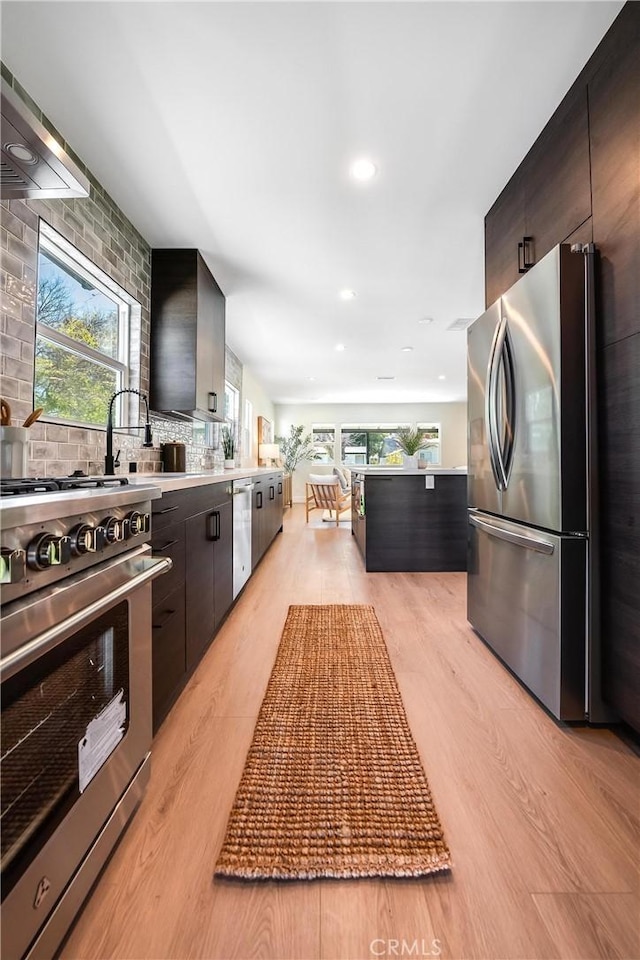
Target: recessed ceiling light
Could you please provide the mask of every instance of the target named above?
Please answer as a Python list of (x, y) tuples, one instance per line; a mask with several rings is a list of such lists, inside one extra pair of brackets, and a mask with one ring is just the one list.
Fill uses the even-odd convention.
[(413, 351), (413, 347), (411, 346), (405, 346), (401, 348), (401, 352), (411, 352)]
[(340, 343), (335, 346), (335, 350), (338, 351), (344, 351), (345, 349), (345, 345)]
[(377, 167), (369, 158), (359, 158), (352, 163), (350, 168), (351, 176), (355, 179), (361, 181), (367, 181), (374, 177), (377, 172)]
[(347, 301), (355, 299), (357, 295), (356, 291), (349, 289), (345, 289), (340, 292), (340, 298), (345, 301)]
[(439, 374), (438, 379), (442, 381), (447, 379), (445, 375), (440, 375)]
[(417, 323), (421, 325), (428, 325), (434, 322), (434, 319), (431, 317), (426, 317), (418, 319)]
[(395, 376), (378, 376), (377, 375), (376, 380), (381, 381), (391, 381), (395, 380)]
[(306, 380), (312, 382), (310, 381), (314, 381), (317, 379), (313, 376), (310, 376), (305, 378)]

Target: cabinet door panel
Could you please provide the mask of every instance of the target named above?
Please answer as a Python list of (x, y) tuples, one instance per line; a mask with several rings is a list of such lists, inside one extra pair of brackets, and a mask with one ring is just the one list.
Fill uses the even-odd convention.
[(640, 599), (638, 591), (640, 580), (640, 333), (605, 348), (601, 355), (602, 385), (600, 406), (601, 418), (600, 460), (602, 564), (602, 645), (604, 660), (604, 696), (636, 730), (640, 731)]
[(518, 243), (525, 234), (525, 216), (524, 187), (521, 175), (518, 171), (511, 179), (490, 210), (485, 217), (485, 302), (487, 307), (493, 303), (514, 283), (519, 279), (518, 262)]
[(188, 519), (186, 525), (186, 630), (187, 667), (190, 671), (195, 667), (213, 636), (215, 628), (214, 583), (214, 542), (209, 539), (209, 511)]
[(218, 505), (215, 509), (218, 514), (218, 537), (214, 546), (214, 592), (215, 628), (217, 629), (229, 610), (233, 600), (233, 521), (231, 500), (223, 504)]
[(525, 220), (526, 234), (533, 237), (534, 262), (539, 262), (546, 253), (571, 233), (591, 216), (591, 202), (588, 117), (586, 88), (583, 84), (572, 89), (553, 116), (525, 159), (522, 169), (525, 194)]
[(194, 249), (159, 249), (152, 253), (150, 403), (153, 409), (160, 411), (177, 410), (203, 420), (223, 420), (225, 336), (225, 298), (199, 252)]
[(154, 580), (152, 588), (154, 605), (178, 587), (184, 585), (185, 573), (185, 525), (183, 521), (166, 526), (158, 532), (154, 533), (151, 540), (152, 551), (155, 556), (165, 556), (170, 558), (173, 564), (172, 569), (163, 576)]
[(208, 410), (220, 419), (224, 418), (224, 366), (225, 344), (225, 298), (199, 253), (198, 255), (198, 330), (197, 383), (197, 404), (199, 409)]
[(590, 118), (594, 240), (600, 252), (601, 337), (604, 344), (609, 344), (640, 331), (640, 4), (626, 4), (627, 31), (617, 34), (615, 47), (589, 84), (589, 112)]
[(152, 614), (153, 716), (153, 729), (155, 733), (166, 715), (182, 685), (186, 672), (184, 583), (161, 602), (154, 605)]
[(265, 483), (261, 480), (254, 480), (254, 485), (252, 505), (252, 570), (256, 567), (262, 557), (264, 550), (266, 505), (269, 501), (264, 498), (268, 495), (268, 489), (265, 495)]

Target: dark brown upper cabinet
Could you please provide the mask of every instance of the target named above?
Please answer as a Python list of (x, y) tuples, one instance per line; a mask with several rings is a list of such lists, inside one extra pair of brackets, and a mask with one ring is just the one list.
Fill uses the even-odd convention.
[(519, 169), (502, 192), (485, 218), (485, 288), (486, 306), (492, 305), (519, 277), (518, 260), (518, 245), (526, 234), (524, 181)]
[(593, 210), (593, 231), (600, 255), (600, 281), (601, 315), (607, 319), (601, 328), (602, 345), (608, 345), (640, 332), (640, 4), (627, 4), (620, 16), (620, 28), (613, 33), (609, 47), (609, 55), (590, 79), (589, 92)]
[(487, 307), (517, 281), (521, 273), (540, 259), (558, 243), (568, 238), (591, 214), (591, 199), (587, 86), (576, 84), (567, 95), (485, 218), (485, 293)]
[(157, 249), (152, 252), (150, 383), (150, 405), (153, 411), (178, 414), (200, 420), (219, 421), (224, 419), (225, 323), (225, 297), (198, 251), (194, 249)]

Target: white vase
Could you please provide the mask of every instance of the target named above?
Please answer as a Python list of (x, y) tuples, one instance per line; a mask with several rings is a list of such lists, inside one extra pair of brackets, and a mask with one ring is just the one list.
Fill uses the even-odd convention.
[(418, 454), (411, 455), (403, 454), (403, 467), (406, 469), (417, 469), (418, 463)]
[(224, 462), (224, 468), (227, 469), (234, 469), (235, 467), (235, 460), (233, 459), (225, 459)]

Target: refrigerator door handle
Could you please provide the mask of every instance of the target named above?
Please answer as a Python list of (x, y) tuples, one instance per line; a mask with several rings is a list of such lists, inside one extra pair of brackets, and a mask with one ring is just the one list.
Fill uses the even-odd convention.
[(504, 490), (508, 485), (514, 455), (516, 420), (516, 377), (514, 351), (506, 316), (504, 319), (505, 334), (502, 345), (501, 356), (504, 371), (506, 412), (505, 410), (506, 427), (504, 445), (504, 449), (500, 449), (504, 472)]
[(502, 317), (496, 329), (490, 353), (487, 376), (485, 417), (487, 425), (488, 445), (492, 470), (497, 488), (505, 491), (507, 484), (507, 478), (503, 460), (497, 424), (498, 410), (498, 390), (499, 368), (507, 332), (506, 317)]
[(469, 515), (469, 522), (474, 526), (491, 536), (496, 538), (533, 551), (547, 555), (553, 555), (555, 547), (553, 543), (547, 540), (513, 532), (494, 525), (473, 515)]

